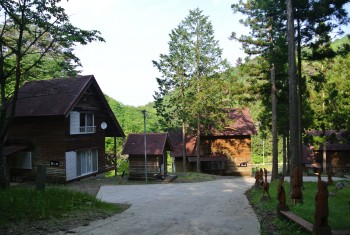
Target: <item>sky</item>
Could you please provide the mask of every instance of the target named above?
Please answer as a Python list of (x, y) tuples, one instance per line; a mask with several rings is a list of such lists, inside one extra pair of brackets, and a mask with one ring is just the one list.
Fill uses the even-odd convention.
[[(176, 28), (182, 20), (189, 15), (189, 11), (198, 8), (203, 11), (203, 15), (208, 16), (213, 26), (215, 33), (215, 39), (219, 41), (219, 45), (223, 50), (222, 58), (226, 58), (233, 66), (239, 57), (246, 57), (238, 42), (227, 39), (235, 31), (237, 35), (248, 34), (249, 30), (238, 22), (244, 17), (238, 13), (233, 14), (230, 6), (239, 0), (70, 0), (66, 3), (64, 0), (62, 4), (68, 14), (73, 25), (82, 29), (91, 30), (99, 30), (106, 42), (95, 42), (82, 46), (76, 46), (75, 53), (82, 63), (81, 75), (94, 75), (102, 91), (109, 96), (126, 105), (141, 106), (153, 101), (154, 92), (159, 89), (155, 78), (160, 76), (157, 68), (153, 67), (152, 60), (159, 60), (159, 54), (168, 54), (168, 43), (170, 39), (169, 35), (172, 29)], [(348, 13), (350, 7), (348, 3)]]
[(233, 15), (230, 5), (237, 0), (98, 0), (70, 0), (63, 5), (67, 12), (73, 25), (82, 29), (93, 30), (99, 30), (106, 42), (95, 42), (82, 46), (76, 46), (75, 53), (82, 63), (81, 74), (86, 75), (93, 74), (103, 92), (109, 96), (126, 105), (141, 106), (153, 101), (153, 93), (159, 89), (155, 78), (160, 76), (157, 68), (153, 67), (152, 60), (159, 60), (159, 54), (168, 54), (168, 43), (170, 39), (169, 35), (172, 29), (176, 28), (182, 20), (189, 15), (189, 11), (198, 8), (202, 10), (204, 15), (209, 17), (215, 32), (215, 37), (223, 51), (222, 57), (228, 59), (232, 65), (240, 57), (244, 57), (244, 53), (240, 49), (240, 43), (227, 39), (234, 30), (238, 34), (244, 31), (249, 32), (239, 22), (240, 17)]

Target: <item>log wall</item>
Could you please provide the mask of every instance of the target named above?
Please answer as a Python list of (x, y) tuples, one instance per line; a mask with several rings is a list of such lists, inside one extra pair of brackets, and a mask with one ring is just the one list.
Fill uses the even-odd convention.
[[(65, 182), (66, 167), (65, 160), (65, 152), (74, 151), (85, 149), (98, 148), (98, 166), (99, 172), (103, 172), (106, 168), (105, 153), (105, 130), (101, 129), (100, 124), (106, 120), (106, 111), (101, 107), (104, 107), (99, 99), (95, 96), (94, 91), (84, 94), (80, 101), (72, 111), (89, 112), (94, 113), (94, 124), (96, 127), (96, 133), (70, 135), (70, 119), (63, 116), (43, 117), (29, 117), (15, 118), (9, 132), (9, 138), (26, 142), (31, 143), (32, 161), (32, 170), (11, 169), (11, 173), (10, 177), (19, 176), (25, 179), (31, 180), (35, 180), (38, 165), (42, 165), (46, 166), (46, 173), (48, 181), (60, 183)], [(53, 161), (59, 164), (56, 166), (51, 166), (49, 163)]]
[[(129, 155), (129, 179), (145, 180), (145, 156), (143, 155)], [(161, 165), (163, 162), (163, 156), (161, 155), (147, 155), (147, 178), (152, 179), (155, 174), (160, 174), (161, 172)], [(164, 157), (165, 173), (167, 173), (167, 159), (168, 158)]]

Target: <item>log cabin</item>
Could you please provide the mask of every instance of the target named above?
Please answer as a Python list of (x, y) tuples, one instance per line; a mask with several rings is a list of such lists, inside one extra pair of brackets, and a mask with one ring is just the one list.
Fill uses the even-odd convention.
[[(201, 135), (200, 159), (201, 171), (206, 173), (222, 175), (234, 175), (251, 176), (252, 172), (251, 151), (251, 135), (256, 134), (256, 129), (252, 120), (249, 109), (226, 109), (227, 117), (223, 129), (219, 131), (218, 129), (213, 128), (206, 134)], [(174, 163), (175, 171), (183, 171), (182, 136), (181, 130), (176, 132), (169, 132), (170, 139), (174, 149), (171, 153)], [(190, 134), (186, 136), (186, 156), (185, 163), (186, 171), (195, 171), (197, 162), (196, 149), (196, 137)]]
[(105, 137), (125, 137), (124, 133), (102, 92), (93, 75), (75, 77), (44, 80), (27, 82), (20, 88), (13, 122), (10, 127), (4, 153), (8, 159), (9, 176), (12, 181), (32, 180), (36, 178), (37, 168), (40, 164), (46, 167), (46, 182), (58, 183), (67, 182), (104, 172), (111, 168), (106, 165), (105, 150)]
[[(168, 152), (172, 150), (172, 146), (168, 137), (168, 133), (146, 133), (146, 155), (145, 152), (145, 133), (136, 133), (134, 134), (129, 134), (123, 148), (122, 155), (128, 155), (129, 165), (129, 179), (134, 180), (144, 180), (147, 173), (147, 178), (153, 178), (154, 176), (159, 174), (163, 176), (167, 175), (167, 158)], [(144, 166), (147, 165), (147, 168)]]
[[(312, 130), (305, 133), (309, 136), (320, 139), (325, 135), (326, 137), (326, 146), (322, 143), (317, 145), (311, 142), (304, 146), (303, 157), (303, 164), (304, 170), (310, 173), (322, 171), (324, 173), (328, 173), (329, 170), (336, 174), (342, 175), (345, 174), (349, 174), (350, 170), (350, 132), (342, 130), (343, 131), (328, 130), (324, 133), (321, 131)], [(323, 155), (325, 150), (325, 156)]]

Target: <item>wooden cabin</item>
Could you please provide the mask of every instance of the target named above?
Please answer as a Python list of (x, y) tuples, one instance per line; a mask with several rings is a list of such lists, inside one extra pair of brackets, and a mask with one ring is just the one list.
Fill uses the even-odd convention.
[[(350, 170), (350, 132), (346, 131), (338, 131), (330, 130), (325, 132), (326, 136), (326, 165), (326, 169), (324, 169), (323, 159), (324, 145), (322, 144), (317, 145), (313, 145), (313, 143), (309, 143), (306, 147), (304, 145), (303, 162), (304, 169), (310, 172), (323, 171), (321, 172), (327, 173), (331, 169), (333, 173), (340, 174), (349, 174)], [(314, 137), (320, 137), (325, 134), (321, 131), (308, 131), (307, 134)]]
[(145, 157), (145, 134), (139, 134), (129, 134), (125, 144), (124, 145), (122, 153), (124, 155), (128, 155), (129, 163), (129, 179), (134, 179), (141, 180), (145, 179), (146, 174), (144, 169), (147, 161), (147, 178), (153, 178), (154, 174), (167, 175), (167, 153), (172, 150), (172, 146), (167, 133), (146, 133), (146, 160)]
[[(249, 109), (229, 109), (224, 111), (227, 112), (227, 119), (223, 129), (219, 131), (214, 128), (207, 134), (201, 136), (200, 159), (201, 171), (207, 173), (223, 175), (245, 175), (250, 176), (252, 172), (251, 151), (251, 135), (256, 134), (256, 129), (250, 114)], [(170, 152), (174, 160), (174, 164), (176, 171), (183, 171), (182, 136), (181, 131), (170, 133), (170, 139), (175, 151)], [(193, 135), (186, 135), (186, 171), (195, 171), (197, 162), (196, 149), (196, 137)]]
[(27, 82), (20, 89), (16, 108), (15, 117), (8, 133), (8, 139), (4, 151), (8, 158), (10, 179), (16, 181), (36, 178), (37, 166), (43, 164), (46, 168), (46, 180), (52, 182), (67, 182), (103, 172), (111, 168), (106, 165), (105, 152), (105, 137), (125, 137), (124, 133), (104, 96), (93, 75), (72, 78), (44, 80)]

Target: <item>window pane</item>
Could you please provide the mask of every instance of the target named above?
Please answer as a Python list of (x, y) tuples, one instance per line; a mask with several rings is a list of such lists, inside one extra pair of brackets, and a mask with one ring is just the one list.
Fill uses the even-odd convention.
[(80, 113), (80, 125), (81, 127), (85, 127), (86, 125), (86, 116), (85, 118), (86, 114), (84, 113)]
[(82, 150), (77, 152), (77, 173), (79, 176), (95, 172), (97, 171), (98, 153), (97, 149), (88, 149), (86, 150)]
[(93, 114), (91, 113), (87, 113), (86, 116), (86, 126), (88, 126), (92, 127), (93, 125)]

